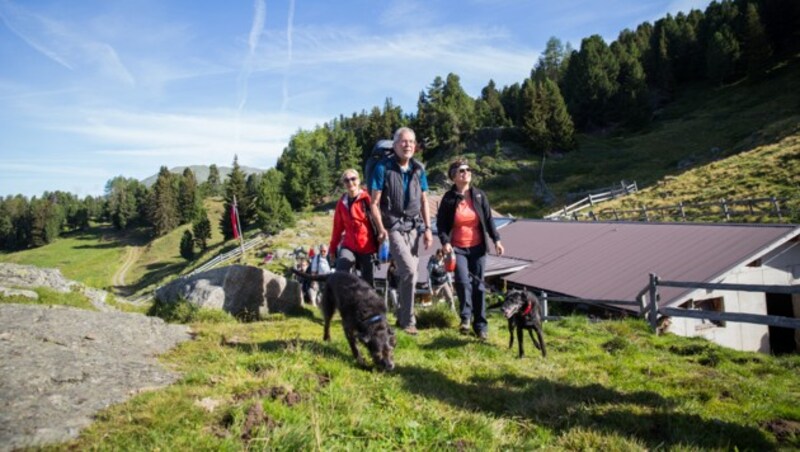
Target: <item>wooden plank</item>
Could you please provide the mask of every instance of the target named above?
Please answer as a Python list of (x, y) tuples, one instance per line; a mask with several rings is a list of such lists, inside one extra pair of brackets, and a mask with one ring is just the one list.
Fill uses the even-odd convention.
[(685, 282), (679, 281), (659, 280), (658, 283), (661, 286), (685, 288), (740, 291), (777, 293), (786, 294), (800, 293), (800, 285), (787, 286), (771, 285), (759, 285), (741, 284), (719, 283)]
[(708, 311), (688, 310), (680, 308), (661, 308), (657, 311), (663, 315), (673, 317), (682, 317), (700, 319), (704, 319), (714, 321), (724, 321), (750, 323), (789, 328), (800, 329), (800, 319), (780, 316), (742, 313)]

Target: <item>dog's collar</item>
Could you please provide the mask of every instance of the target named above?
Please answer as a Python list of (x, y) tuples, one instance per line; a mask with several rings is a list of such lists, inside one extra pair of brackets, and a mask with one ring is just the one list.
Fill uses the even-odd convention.
[(377, 315), (363, 321), (364, 324), (367, 325), (378, 322), (385, 317), (381, 314), (377, 314)]
[(526, 316), (527, 315), (531, 312), (533, 307), (533, 303), (528, 303), (526, 308), (522, 314), (522, 316)]

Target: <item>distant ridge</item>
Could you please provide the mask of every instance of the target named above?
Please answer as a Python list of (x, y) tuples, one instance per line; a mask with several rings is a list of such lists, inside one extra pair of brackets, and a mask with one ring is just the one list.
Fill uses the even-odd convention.
[[(187, 167), (190, 168), (194, 173), (198, 183), (203, 183), (208, 179), (209, 171), (209, 165), (192, 165)], [(244, 175), (257, 174), (261, 174), (267, 170), (244, 166), (240, 166), (240, 170), (246, 174)], [(233, 168), (232, 167), (218, 166), (220, 177), (220, 182), (224, 182), (226, 178)], [(141, 181), (145, 186), (150, 187), (154, 184), (157, 179), (158, 174), (157, 173), (146, 178)], [(179, 175), (183, 173), (187, 166), (178, 166), (169, 169), (170, 172)]]

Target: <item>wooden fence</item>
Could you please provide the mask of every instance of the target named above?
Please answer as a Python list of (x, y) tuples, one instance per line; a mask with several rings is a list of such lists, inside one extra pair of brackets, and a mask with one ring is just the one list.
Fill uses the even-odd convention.
[(604, 307), (615, 306), (627, 306), (638, 307), (638, 315), (647, 319), (654, 332), (658, 332), (657, 325), (658, 315), (673, 317), (681, 317), (707, 320), (712, 321), (727, 321), (757, 324), (787, 328), (800, 329), (800, 318), (795, 318), (773, 315), (695, 310), (672, 307), (657, 307), (660, 300), (659, 287), (671, 287), (701, 289), (789, 294), (800, 294), (800, 285), (761, 285), (718, 283), (692, 282), (661, 280), (656, 274), (651, 274), (649, 284), (635, 297), (636, 301), (624, 300), (598, 300), (567, 297), (551, 297), (545, 292), (541, 292), (542, 310), (544, 320), (555, 320), (559, 317), (550, 316), (548, 304), (550, 301), (585, 304)]
[(629, 194), (639, 190), (635, 181), (631, 184), (626, 184), (625, 181), (621, 181), (619, 186), (613, 186), (598, 192), (589, 192), (587, 196), (574, 203), (544, 217), (546, 219), (554, 220), (563, 219), (570, 219), (582, 210), (592, 207), (597, 203), (605, 201)]
[(734, 200), (728, 199), (721, 199), (715, 202), (693, 203), (686, 203), (680, 202), (674, 205), (660, 206), (649, 206), (643, 205), (635, 209), (620, 210), (613, 208), (608, 208), (596, 211), (591, 210), (584, 213), (573, 212), (565, 218), (577, 221), (671, 221), (685, 221), (706, 220), (722, 218), (726, 221), (751, 217), (762, 217), (777, 218), (780, 222), (800, 218), (800, 198), (789, 198), (765, 197)]

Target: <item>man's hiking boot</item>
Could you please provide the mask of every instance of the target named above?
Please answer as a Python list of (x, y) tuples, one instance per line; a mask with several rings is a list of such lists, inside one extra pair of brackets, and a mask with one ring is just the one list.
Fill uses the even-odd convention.
[(412, 325), (403, 329), (403, 330), (406, 334), (413, 335), (417, 335), (418, 333), (416, 326)]
[(482, 331), (478, 333), (478, 339), (482, 342), (486, 342), (488, 339), (488, 335), (486, 331)]
[(470, 327), (468, 323), (462, 323), (459, 328), (459, 332), (464, 335), (469, 335), (470, 333)]

